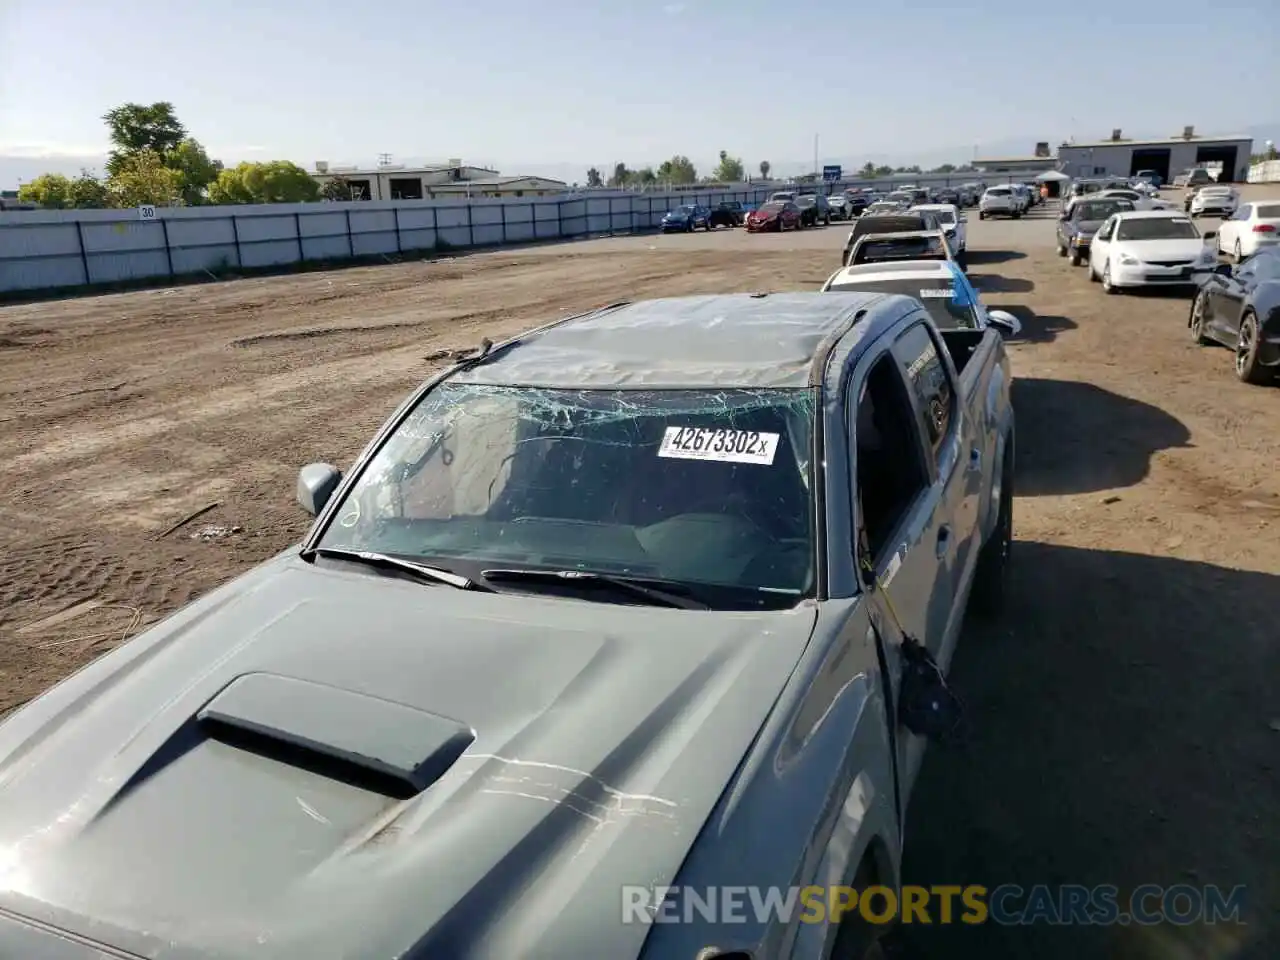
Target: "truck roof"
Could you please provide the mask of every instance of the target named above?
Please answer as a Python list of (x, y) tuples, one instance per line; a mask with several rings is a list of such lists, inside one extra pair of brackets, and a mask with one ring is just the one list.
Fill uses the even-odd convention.
[(493, 385), (601, 389), (803, 388), (821, 382), (822, 364), (832, 345), (857, 324), (861, 335), (873, 339), (912, 308), (909, 298), (862, 292), (822, 293), (816, 291), (676, 297), (619, 304), (541, 327), (491, 349), (489, 360), (458, 370), (451, 378), (460, 382)]

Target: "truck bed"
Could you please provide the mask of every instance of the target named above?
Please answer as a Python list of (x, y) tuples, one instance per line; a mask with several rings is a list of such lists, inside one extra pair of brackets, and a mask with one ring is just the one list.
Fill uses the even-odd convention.
[(956, 329), (939, 331), (950, 353), (958, 375), (964, 380), (964, 373), (970, 362), (979, 350), (988, 334), (999, 339), (999, 333), (994, 330), (976, 330)]

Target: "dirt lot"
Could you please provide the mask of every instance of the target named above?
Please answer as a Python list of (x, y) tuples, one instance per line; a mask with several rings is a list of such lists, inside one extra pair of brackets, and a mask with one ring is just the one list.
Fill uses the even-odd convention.
[[(1003, 627), (967, 632), (955, 663), (955, 682), (971, 707), (973, 731), (967, 746), (930, 753), (913, 806), (907, 865), (909, 883), (1246, 884), (1249, 927), (982, 928), (912, 931), (914, 952), (932, 957), (1276, 957), (1280, 888), (1280, 570), (1280, 391), (1237, 383), (1227, 350), (1194, 347), (1185, 329), (1188, 300), (1177, 294), (1108, 297), (1052, 251), (1052, 222), (1042, 214), (1018, 222), (970, 223), (971, 271), (989, 303), (1016, 311), (1027, 325), (1025, 342), (1013, 346), (1019, 443), (1015, 600)], [(0, 308), (0, 709), (11, 709), (153, 620), (300, 538), (308, 520), (291, 500), (297, 467), (311, 459), (347, 464), (405, 393), (441, 364), (427, 356), (613, 300), (656, 295), (815, 287), (835, 264), (845, 231), (835, 228), (779, 237), (732, 234), (617, 239), (419, 263)], [(165, 535), (171, 524), (215, 502), (198, 518)]]

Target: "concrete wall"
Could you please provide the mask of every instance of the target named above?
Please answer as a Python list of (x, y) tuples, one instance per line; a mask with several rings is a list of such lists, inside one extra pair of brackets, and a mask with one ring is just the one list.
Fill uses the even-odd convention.
[[(327, 261), (446, 248), (463, 248), (638, 232), (656, 229), (663, 214), (681, 203), (713, 204), (725, 199), (757, 204), (783, 185), (762, 183), (729, 186), (723, 189), (640, 193), (589, 191), (549, 198), (349, 202), (218, 207), (156, 208), (155, 219), (141, 220), (137, 210), (0, 211), (0, 293), (69, 287), (243, 269), (283, 267), (303, 261)], [(886, 188), (910, 180), (939, 182), (933, 177), (903, 175), (860, 183)], [(958, 184), (978, 175), (960, 173), (949, 180)]]
[(1280, 182), (1280, 160), (1258, 162), (1250, 167), (1248, 177), (1248, 183), (1271, 183)]

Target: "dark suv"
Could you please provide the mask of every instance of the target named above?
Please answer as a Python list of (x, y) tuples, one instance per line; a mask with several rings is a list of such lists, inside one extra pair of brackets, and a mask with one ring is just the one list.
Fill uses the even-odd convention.
[(708, 221), (710, 229), (718, 226), (735, 227), (743, 225), (745, 214), (742, 204), (737, 201), (722, 201), (712, 208)]
[(797, 197), (796, 202), (801, 212), (802, 226), (815, 226), (820, 222), (829, 225), (832, 219), (830, 206), (825, 195), (805, 194)]

